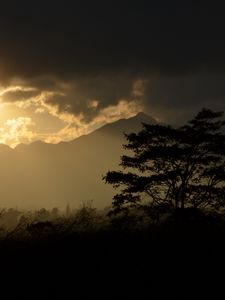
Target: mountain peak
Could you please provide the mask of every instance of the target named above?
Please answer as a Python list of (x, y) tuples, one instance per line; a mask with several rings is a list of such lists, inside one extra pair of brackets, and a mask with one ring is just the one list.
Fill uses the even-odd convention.
[(148, 115), (147, 114), (143, 112), (140, 112), (136, 114), (133, 118), (140, 120), (142, 122), (152, 123), (156, 123), (157, 122), (152, 116)]
[(143, 112), (142, 111), (138, 113), (134, 116), (137, 117), (143, 117), (148, 116)]
[(96, 134), (103, 133), (110, 136), (123, 136), (124, 131), (126, 133), (137, 132), (142, 129), (142, 123), (152, 124), (156, 124), (157, 122), (154, 118), (142, 112), (139, 112), (139, 113), (132, 117), (127, 119), (121, 119), (115, 122), (111, 123), (109, 123), (100, 128), (93, 133), (90, 134)]

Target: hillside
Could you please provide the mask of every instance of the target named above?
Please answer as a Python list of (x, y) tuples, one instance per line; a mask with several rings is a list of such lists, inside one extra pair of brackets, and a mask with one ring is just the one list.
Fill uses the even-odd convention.
[(13, 150), (2, 144), (0, 148), (0, 161), (2, 167), (0, 171), (1, 189), (1, 198), (0, 207), (7, 207), (38, 208), (43, 207), (50, 208), (55, 206), (64, 208), (68, 202), (72, 207), (78, 207), (84, 202), (93, 200), (93, 205), (97, 207), (103, 207), (110, 205), (113, 193), (112, 187), (104, 184), (101, 177), (110, 169), (117, 169), (122, 151), (122, 144), (126, 141), (122, 134), (141, 130), (141, 122), (150, 123), (156, 123), (154, 119), (140, 112), (138, 115), (129, 119), (123, 119), (113, 123), (108, 124), (89, 134), (78, 138), (70, 142), (64, 142), (54, 145), (41, 142), (36, 142), (29, 145), (20, 145)]

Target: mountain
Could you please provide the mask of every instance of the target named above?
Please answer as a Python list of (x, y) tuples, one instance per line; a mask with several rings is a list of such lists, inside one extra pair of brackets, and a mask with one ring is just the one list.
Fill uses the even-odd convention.
[(154, 119), (142, 113), (140, 113), (133, 117), (128, 119), (123, 119), (106, 125), (87, 135), (82, 136), (70, 142), (62, 142), (58, 144), (48, 144), (40, 141), (27, 145), (19, 145), (13, 150), (4, 145), (0, 145), (0, 159), (1, 167), (0, 171), (1, 193), (0, 207), (10, 207), (37, 208), (44, 207), (48, 208), (57, 207), (64, 208), (68, 202), (72, 207), (78, 207), (84, 202), (93, 200), (93, 205), (97, 207), (104, 207), (110, 205), (114, 191), (111, 186), (104, 184), (102, 177), (108, 170), (119, 169), (120, 156), (123, 154), (122, 144), (126, 142), (122, 133), (138, 132), (141, 128), (143, 123), (157, 123)]

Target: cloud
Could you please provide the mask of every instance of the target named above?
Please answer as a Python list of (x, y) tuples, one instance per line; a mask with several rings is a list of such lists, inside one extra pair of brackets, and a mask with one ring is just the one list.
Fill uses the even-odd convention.
[(28, 143), (35, 139), (35, 134), (31, 128), (35, 125), (31, 118), (25, 117), (17, 117), (19, 118), (9, 119), (0, 127), (0, 143), (8, 144), (9, 145), (14, 148), (15, 147), (20, 143)]
[(38, 89), (31, 87), (15, 86), (11, 86), (7, 88), (2, 90), (0, 93), (0, 97), (1, 101), (6, 102), (12, 102), (29, 100), (34, 97), (41, 93), (40, 92)]
[(45, 142), (52, 143), (57, 143), (63, 141), (69, 141), (78, 137), (82, 135), (87, 134), (93, 131), (107, 123), (113, 122), (123, 118), (129, 118), (135, 115), (139, 112), (143, 110), (143, 108), (138, 102), (132, 101), (121, 100), (117, 105), (111, 105), (106, 108), (101, 109), (97, 115), (93, 119), (93, 120), (88, 123), (84, 121), (82, 115), (76, 117), (70, 114), (66, 114), (58, 112), (58, 116), (65, 121), (65, 125), (62, 129), (57, 132), (46, 135), (42, 138)]
[[(39, 91), (39, 95), (33, 95), (29, 98), (21, 100), (11, 101), (3, 97), (1, 104), (1, 113), (2, 111), (0, 130), (0, 143), (4, 143), (14, 148), (20, 143), (29, 143), (37, 140), (41, 140), (48, 143), (57, 143), (63, 141), (69, 141), (82, 135), (87, 134), (107, 123), (115, 121), (122, 118), (128, 118), (136, 114), (143, 109), (139, 101), (127, 99), (119, 99), (113, 104), (108, 103), (102, 104), (99, 108), (99, 101), (94, 99), (86, 103), (89, 110), (95, 111), (91, 118), (87, 119), (86, 110), (77, 112), (67, 109), (62, 109), (52, 98), (65, 97), (62, 92)], [(28, 92), (33, 91), (33, 87), (11, 86), (1, 90), (1, 96), (9, 93)], [(67, 106), (65, 101), (64, 106)]]
[(111, 105), (116, 105), (123, 99), (132, 101), (137, 99), (141, 101), (140, 95), (134, 95), (134, 86), (137, 82), (132, 78), (127, 77), (126, 74), (119, 74), (117, 77), (105, 76), (77, 78), (72, 81), (70, 81), (66, 87), (61, 89), (62, 93), (48, 98), (47, 102), (51, 104), (57, 104), (61, 111), (65, 111), (72, 112), (74, 115), (83, 114), (84, 121), (88, 123), (98, 115), (101, 109), (103, 109)]
[(9, 90), (0, 96), (4, 103), (12, 102), (21, 107), (36, 107), (36, 113), (41, 115), (47, 112), (60, 120), (76, 119), (77, 124), (90, 124), (99, 117), (103, 111), (118, 106), (124, 100), (131, 103), (136, 103), (153, 116), (163, 120), (181, 122), (203, 106), (222, 109), (224, 101), (225, 53), (225, 12), (218, 4), (205, 2), (202, 6), (193, 1), (169, 1), (163, 0), (155, 2), (145, 0), (135, 1), (86, 1), (60, 2), (47, 0), (38, 2), (35, 6), (29, 1), (22, 1), (13, 5), (3, 4), (0, 13), (0, 82), (3, 88), (20, 86), (21, 90)]
[(166, 74), (179, 74), (201, 69), (205, 70), (209, 69), (223, 70), (225, 62), (224, 56), (225, 44), (224, 38), (225, 12), (219, 5), (205, 2), (203, 7), (192, 1), (179, 2), (162, 0), (156, 3), (149, 1), (106, 1), (82, 1), (58, 3), (48, 0), (44, 2), (40, 1), (34, 7), (27, 1), (12, 5), (3, 4), (0, 15), (0, 39), (1, 43), (0, 54), (1, 76), (4, 80), (15, 76), (20, 77), (31, 78), (49, 74), (65, 80), (72, 77), (91, 75), (95, 76), (127, 71), (138, 76), (155, 72)]
[(121, 100), (132, 101), (137, 101), (141, 102), (144, 95), (144, 88), (142, 80), (133, 78), (125, 74), (120, 74), (116, 77), (112, 76), (82, 77), (75, 78), (66, 82), (60, 80), (53, 77), (45, 76), (31, 79), (26, 81), (19, 79), (10, 81), (10, 85), (1, 88), (0, 93), (0, 100), (4, 103), (13, 103), (18, 107), (25, 108), (36, 107), (36, 112), (39, 113), (47, 111), (54, 116), (62, 118), (63, 115), (73, 114), (75, 116), (82, 115), (83, 121), (89, 123), (98, 115), (101, 110), (110, 106), (118, 105)]
[(208, 107), (217, 110), (224, 110), (225, 96), (225, 73), (204, 73), (200, 72), (193, 74), (189, 74), (185, 76), (164, 77), (160, 76), (149, 79), (145, 88), (145, 108), (154, 115), (167, 122), (177, 123), (179, 124), (184, 122), (188, 119), (192, 118), (195, 113), (203, 107)]

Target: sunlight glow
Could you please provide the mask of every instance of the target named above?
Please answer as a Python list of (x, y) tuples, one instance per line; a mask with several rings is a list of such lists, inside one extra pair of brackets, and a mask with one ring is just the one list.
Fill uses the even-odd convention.
[(0, 143), (7, 144), (11, 146), (12, 148), (16, 147), (19, 143), (26, 142), (31, 142), (35, 135), (30, 128), (36, 125), (32, 122), (31, 118), (17, 117), (19, 118), (9, 119), (0, 127)]
[[(87, 124), (84, 113), (74, 114), (69, 111), (59, 109), (58, 105), (52, 103), (50, 100), (56, 96), (61, 96), (66, 97), (65, 93), (58, 91), (42, 91), (32, 87), (16, 85), (4, 88), (0, 88), (0, 143), (6, 144), (13, 148), (22, 143), (29, 143), (37, 140), (41, 140), (48, 143), (58, 143), (62, 141), (70, 141), (82, 135), (87, 134), (108, 123), (116, 121), (122, 118), (129, 118), (142, 111), (142, 107), (138, 101), (122, 99), (116, 104), (101, 108), (99, 106), (99, 100), (94, 99), (87, 102), (87, 108), (91, 109), (96, 112), (92, 119)], [(134, 83), (132, 95), (138, 97), (143, 96), (143, 81), (138, 81)]]

